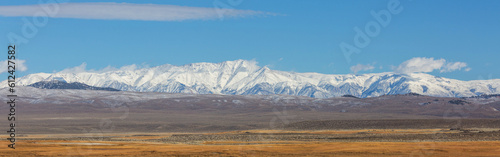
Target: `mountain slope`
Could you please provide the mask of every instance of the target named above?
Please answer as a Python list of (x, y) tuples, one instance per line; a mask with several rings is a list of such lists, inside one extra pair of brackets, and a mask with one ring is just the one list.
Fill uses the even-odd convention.
[[(195, 63), (181, 66), (165, 65), (140, 69), (124, 69), (105, 72), (57, 73), (50, 74), (44, 73), (30, 74), (17, 80), (17, 84), (26, 86), (40, 81), (63, 80), (67, 82), (79, 82), (98, 87), (107, 87), (125, 91), (158, 92), (203, 94), (257, 95), (278, 94), (304, 96), (321, 98), (338, 97), (346, 94), (361, 97), (372, 97), (389, 94), (403, 94), (412, 92), (425, 95), (447, 97), (461, 97), (485, 94), (500, 94), (500, 80), (487, 80), (465, 81), (443, 78), (421, 73), (410, 74), (382, 73), (355, 75), (330, 75), (314, 73), (298, 73), (272, 70), (267, 67), (258, 67), (254, 61), (237, 60), (218, 63)], [(3, 81), (0, 87), (6, 87), (7, 83)]]
[(119, 90), (107, 87), (97, 87), (91, 86), (81, 83), (78, 82), (68, 83), (64, 81), (54, 80), (52, 81), (41, 81), (27, 86), (44, 89), (70, 89), (89, 90), (96, 90), (115, 91), (119, 91)]

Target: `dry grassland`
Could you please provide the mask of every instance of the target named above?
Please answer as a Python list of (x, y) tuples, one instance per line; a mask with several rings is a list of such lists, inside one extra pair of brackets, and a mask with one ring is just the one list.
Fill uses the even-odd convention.
[[(106, 134), (102, 136), (110, 137), (103, 140), (79, 140), (70, 138), (82, 136), (77, 134), (28, 135), (27, 137), (18, 138), (16, 145), (16, 149), (12, 150), (7, 147), (8, 141), (2, 140), (0, 144), (5, 146), (0, 148), (0, 156), (103, 156), (493, 156), (498, 156), (500, 153), (500, 141), (461, 141), (439, 142), (331, 142), (286, 140), (278, 141), (234, 141), (228, 140), (204, 141), (196, 144), (155, 142), (154, 139), (163, 139), (171, 136), (176, 133), (124, 133), (122, 134)], [(438, 132), (445, 133), (456, 133), (456, 131), (449, 131), (437, 129), (397, 129), (395, 130), (335, 130), (313, 131), (295, 131), (261, 130), (236, 131), (217, 133), (207, 133), (204, 135), (222, 135), (255, 133), (278, 134), (290, 133), (301, 134), (305, 133), (310, 134), (358, 134), (362, 132), (366, 132), (374, 134), (429, 134)], [(59, 140), (52, 140), (57, 137)]]

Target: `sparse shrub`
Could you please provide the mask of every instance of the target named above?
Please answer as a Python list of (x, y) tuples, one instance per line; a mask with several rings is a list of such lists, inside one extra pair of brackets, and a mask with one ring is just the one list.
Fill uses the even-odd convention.
[(460, 130), (460, 128), (450, 128), (450, 130)]
[(408, 96), (423, 96), (420, 94), (411, 92), (404, 95)]
[(357, 97), (352, 95), (346, 94), (347, 95), (343, 95), (342, 97), (346, 97), (360, 99)]
[(452, 99), (454, 100), (450, 100), (449, 103), (459, 105), (469, 104), (471, 103), (463, 100), (457, 99)]

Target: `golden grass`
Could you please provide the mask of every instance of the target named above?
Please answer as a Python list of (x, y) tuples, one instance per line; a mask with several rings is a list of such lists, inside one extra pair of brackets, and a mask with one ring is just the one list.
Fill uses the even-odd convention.
[[(17, 144), (16, 150), (11, 150), (6, 147), (0, 148), (0, 155), (5, 156), (85, 156), (89, 155), (106, 156), (142, 156), (146, 155), (165, 156), (181, 155), (194, 156), (222, 156), (226, 155), (237, 156), (318, 156), (326, 155), (337, 156), (408, 156), (412, 155), (417, 156), (498, 156), (500, 153), (500, 142), (496, 141), (486, 142), (300, 142), (284, 144), (261, 144), (239, 145), (231, 145), (235, 143), (225, 143), (230, 145), (197, 145), (175, 144), (142, 143), (136, 142), (91, 142), (94, 143), (105, 143), (114, 145), (94, 145), (56, 144), (43, 144), (46, 143), (68, 143), (68, 141), (22, 141)], [(76, 143), (80, 142), (85, 143), (89, 141), (71, 141), (71, 143)], [(7, 142), (3, 141), (1, 144), (6, 146)]]
[(451, 131), (452, 130), (434, 129), (365, 129), (361, 130), (326, 130), (304, 131), (300, 131), (278, 130), (255, 130), (233, 131), (228, 132), (210, 133), (206, 133), (209, 134), (242, 134), (247, 132), (250, 133), (265, 133), (269, 134), (278, 133), (301, 133), (322, 134), (353, 134), (364, 133), (381, 134), (385, 134), (389, 133), (394, 134), (423, 134), (444, 133), (456, 133), (460, 132), (459, 130), (455, 130)]
[[(0, 145), (5, 146), (0, 148), (0, 156), (102, 156), (376, 156), (485, 156), (499, 156), (500, 152), (500, 141), (455, 142), (317, 142), (295, 141), (254, 141), (250, 142), (232, 141), (206, 141), (201, 144), (172, 144), (148, 142), (131, 141), (92, 141), (46, 140), (24, 140), (20, 139), (16, 144), (16, 148), (14, 151), (6, 146), (10, 143), (5, 140), (0, 141)], [(427, 129), (417, 130), (410, 129), (406, 130), (357, 130), (311, 131), (251, 130), (246, 131), (228, 132), (223, 132), (226, 134), (233, 134), (249, 132), (254, 133), (313, 133), (336, 134), (346, 134), (362, 132), (389, 133), (421, 133), (446, 132), (446, 130), (432, 129)], [(120, 136), (116, 138), (142, 139), (157, 139), (172, 135), (172, 133), (150, 133), (146, 134), (142, 133), (130, 133), (126, 134), (105, 134), (108, 136)], [(28, 135), (28, 138), (63, 137), (80, 136), (82, 135)], [(86, 145), (92, 143), (110, 144), (108, 145)], [(133, 135), (159, 135), (157, 136), (131, 136)], [(5, 135), (0, 137), (5, 139)]]

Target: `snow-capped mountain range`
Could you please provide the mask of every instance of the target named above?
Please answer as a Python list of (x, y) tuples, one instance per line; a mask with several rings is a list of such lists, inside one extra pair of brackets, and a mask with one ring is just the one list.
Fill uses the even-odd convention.
[[(352, 74), (342, 75), (333, 75), (314, 73), (301, 73), (272, 70), (267, 67), (258, 67), (255, 61), (238, 60), (219, 63), (195, 63), (181, 66), (167, 65), (138, 69), (120, 69), (103, 72), (83, 72), (73, 73), (67, 72), (31, 74), (17, 79), (17, 85), (27, 86), (42, 81), (62, 80), (69, 83), (78, 82), (97, 87), (107, 87), (125, 91), (155, 92), (209, 94), (248, 95), (264, 95), (273, 94), (294, 95), (321, 98), (338, 97), (344, 95), (353, 95), (359, 97), (372, 97), (390, 94), (403, 94), (412, 92), (424, 95), (446, 97), (465, 97), (486, 94), (500, 94), (500, 79), (464, 81), (433, 76), (425, 73), (400, 74), (391, 72), (356, 75)], [(6, 79), (0, 87), (7, 87)]]

